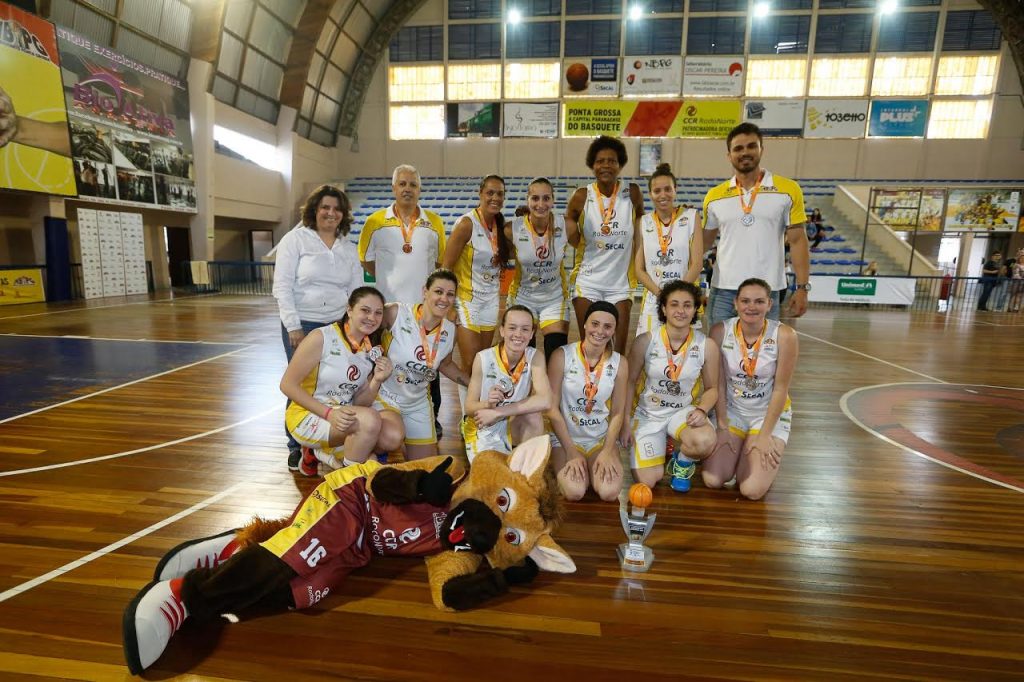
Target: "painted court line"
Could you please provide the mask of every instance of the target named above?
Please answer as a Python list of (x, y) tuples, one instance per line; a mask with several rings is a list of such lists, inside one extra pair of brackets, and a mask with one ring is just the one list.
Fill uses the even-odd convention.
[(894, 368), (916, 375), (937, 383), (945, 384), (949, 382), (931, 376), (888, 361), (873, 355), (861, 352), (853, 349), (803, 332), (797, 331), (797, 334), (836, 348), (838, 348), (887, 365)]
[(55, 408), (93, 397), (128, 386), (160, 377), (169, 374), (251, 349), (257, 347), (253, 345), (247, 345), (232, 351), (174, 368), (169, 370), (97, 391), (65, 401), (20, 414), (0, 420), (0, 425), (8, 422)]
[(239, 481), (227, 489), (182, 511), (152, 525), (129, 536), (47, 573), (9, 589), (0, 594), (0, 603), (52, 580), (125, 546), (162, 528), (220, 501), (247, 483)]
[(0, 336), (11, 337), (34, 338), (51, 338), (81, 340), (110, 341), (140, 342), (153, 343), (168, 343), (191, 344), (216, 345), (242, 347), (244, 344), (230, 342), (222, 342), (199, 340), (146, 339), (142, 338), (136, 339), (108, 337), (101, 337), (82, 335), (64, 335), (30, 334), (9, 332), (5, 333), (0, 333)]
[(4, 472), (0, 472), (0, 478), (64, 468), (124, 457), (196, 440), (231, 429), (264, 417), (281, 408), (277, 406), (269, 409), (243, 420), (197, 434), (132, 450), (80, 460)]
[(141, 305), (153, 305), (158, 304), (180, 302), (188, 299), (212, 296), (218, 294), (195, 294), (197, 295), (185, 297), (156, 300), (151, 300), (95, 306), (91, 306), (71, 308), (60, 310), (29, 314), (0, 317), (0, 323), (8, 320), (60, 314), (76, 312), (85, 312), (110, 308), (123, 307)]

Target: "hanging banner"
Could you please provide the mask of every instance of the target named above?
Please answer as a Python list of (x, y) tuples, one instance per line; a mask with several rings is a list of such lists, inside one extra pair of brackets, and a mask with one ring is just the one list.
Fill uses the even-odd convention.
[(66, 103), (71, 129), (72, 151), (79, 194), (112, 203), (175, 209), (196, 213), (193, 154), (187, 85), (175, 77), (140, 63), (63, 27), (57, 28)]
[(807, 101), (803, 133), (804, 138), (863, 138), (866, 130), (869, 104), (867, 100), (820, 100), (812, 99)]
[(69, 196), (76, 196), (65, 105), (61, 83), (60, 65), (54, 25), (44, 20), (0, 1), (0, 188)]
[(621, 90), (622, 96), (639, 95), (679, 96), (681, 89), (682, 58), (677, 56), (671, 57), (637, 57), (624, 57), (623, 66), (623, 80)]
[(625, 137), (681, 137), (723, 139), (741, 120), (741, 103), (737, 100), (688, 100), (684, 102), (676, 100), (663, 102), (647, 101), (570, 101), (565, 103), (565, 136), (590, 136), (605, 135)]
[(810, 279), (812, 286), (808, 299), (811, 302), (832, 302), (900, 305), (910, 305), (914, 302), (916, 278), (907, 278), (887, 277), (881, 278), (854, 276), (824, 276), (812, 275)]
[(804, 104), (803, 100), (749, 100), (744, 103), (744, 121), (756, 124), (760, 129), (763, 135), (767, 137), (800, 137), (803, 131), (805, 117)]
[(919, 221), (919, 210), (922, 193), (921, 189), (873, 189), (871, 193), (870, 208), (878, 216), (882, 223), (897, 231), (906, 231), (915, 229)]
[(563, 65), (562, 93), (566, 96), (615, 96), (619, 95), (618, 80), (618, 58), (576, 58), (566, 60)]
[(942, 229), (946, 193), (945, 189), (926, 188), (922, 190), (921, 203), (917, 227), (920, 231), (938, 231)]
[(682, 91), (683, 96), (717, 96), (738, 97), (742, 96), (743, 74), (745, 61), (743, 57), (689, 56), (684, 59)]
[(669, 137), (725, 139), (730, 131), (741, 122), (742, 110), (741, 102), (737, 100), (712, 100), (691, 99), (684, 101), (682, 110), (669, 131)]
[(868, 132), (868, 137), (924, 137), (927, 123), (928, 100), (874, 100), (871, 104)]
[(661, 140), (655, 139), (646, 139), (640, 141), (640, 158), (639, 165), (641, 175), (648, 176), (654, 173), (657, 167), (661, 163), (662, 153), (662, 147)]
[(500, 105), (496, 103), (449, 103), (447, 107), (446, 115), (447, 137), (498, 137), (500, 133)]
[(1021, 210), (1021, 190), (1008, 188), (972, 188), (970, 189), (950, 189), (946, 212), (944, 230), (949, 231), (1013, 231), (1017, 224), (1017, 220)]
[(509, 137), (554, 138), (558, 136), (558, 118), (559, 106), (557, 102), (551, 103), (504, 103), (503, 108), (503, 114), (502, 119), (503, 129), (502, 136)]
[(0, 271), (0, 305), (7, 305), (38, 302), (45, 302), (45, 292), (43, 284), (42, 273), (41, 269), (6, 269)]

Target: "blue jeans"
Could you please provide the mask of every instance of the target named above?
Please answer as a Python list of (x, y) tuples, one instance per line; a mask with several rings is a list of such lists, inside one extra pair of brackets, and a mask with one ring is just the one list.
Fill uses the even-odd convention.
[[(727, 320), (738, 315), (734, 306), (734, 301), (737, 294), (737, 290), (720, 289), (713, 286), (710, 291), (708, 310), (709, 327), (719, 322)], [(767, 315), (768, 319), (779, 320), (780, 296), (778, 291), (773, 291), (772, 296), (772, 306)]]
[[(290, 363), (294, 353), (294, 349), (291, 346), (287, 330), (282, 323), (281, 328), (282, 339), (287, 358)], [(325, 325), (328, 323), (304, 321), (300, 321), (304, 334), (308, 334), (312, 331)], [(285, 425), (285, 430), (288, 441), (288, 448), (291, 452), (300, 450), (300, 445), (292, 436)], [(290, 404), (290, 400), (287, 400), (286, 407)]]

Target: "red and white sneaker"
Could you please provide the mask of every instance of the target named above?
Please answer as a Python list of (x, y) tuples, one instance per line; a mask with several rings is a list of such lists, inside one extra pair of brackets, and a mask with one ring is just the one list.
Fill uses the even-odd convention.
[(140, 591), (125, 610), (123, 618), (123, 646), (126, 661), (131, 674), (139, 675), (159, 658), (166, 648), (171, 638), (178, 630), (189, 614), (181, 598), (182, 578), (172, 580), (153, 582)]
[(238, 548), (235, 538), (237, 528), (217, 535), (185, 542), (171, 549), (159, 562), (154, 573), (154, 580), (159, 581), (182, 577), (190, 570), (197, 568), (213, 568), (227, 560)]
[(311, 448), (302, 447), (301, 452), (301, 457), (299, 467), (300, 472), (305, 476), (314, 478), (319, 476), (319, 460), (314, 452)]

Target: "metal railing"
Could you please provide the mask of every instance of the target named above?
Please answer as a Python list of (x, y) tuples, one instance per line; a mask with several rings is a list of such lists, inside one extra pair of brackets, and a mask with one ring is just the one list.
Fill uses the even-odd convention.
[(196, 293), (219, 293), (243, 295), (272, 295), (274, 263), (270, 262), (236, 261), (207, 261), (208, 283), (194, 283), (191, 261), (182, 263), (184, 281), (188, 282), (187, 288)]

